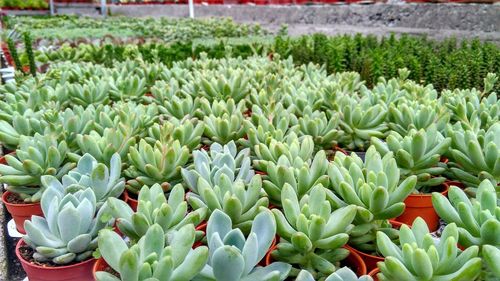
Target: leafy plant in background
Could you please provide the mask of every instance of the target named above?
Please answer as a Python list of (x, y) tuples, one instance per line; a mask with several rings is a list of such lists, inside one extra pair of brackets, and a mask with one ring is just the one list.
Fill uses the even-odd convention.
[(7, 38), (7, 43), (10, 54), (14, 62), (14, 64), (15, 68), (19, 71), (24, 72), (22, 63), (21, 63), (14, 40), (11, 38)]
[(349, 256), (349, 250), (342, 248), (349, 240), (349, 231), (352, 227), (351, 223), (357, 214), (356, 206), (351, 205), (334, 210), (326, 199), (326, 193), (324, 187), (320, 184), (313, 187), (310, 192), (299, 200), (294, 190), (289, 184), (285, 184), (282, 191), (282, 198), (283, 212), (277, 209), (272, 210), (276, 220), (278, 233), (282, 239), (277, 246), (277, 250), (272, 253), (273, 258), (289, 263), (296, 267), (307, 270), (317, 279), (322, 279), (335, 272), (339, 262)]
[(377, 244), (380, 251), (386, 258), (383, 262), (379, 262), (378, 266), (381, 272), (378, 276), (380, 280), (475, 280), (481, 272), (481, 260), (478, 256), (478, 247), (474, 246), (470, 247), (463, 251), (459, 251), (457, 247), (458, 235), (458, 230), (454, 223), (447, 225), (443, 231), (440, 241), (435, 243), (424, 220), (418, 217), (414, 222), (411, 228), (407, 225), (403, 225), (400, 230), (400, 240), (399, 245), (394, 243), (382, 232), (377, 232)]
[(30, 72), (32, 76), (36, 76), (37, 71), (35, 59), (33, 51), (33, 41), (29, 32), (24, 32), (23, 35), (24, 44), (26, 53), (28, 58)]
[(285, 263), (275, 262), (264, 267), (257, 266), (258, 262), (263, 259), (275, 236), (276, 230), (276, 224), (270, 211), (265, 210), (255, 217), (251, 225), (251, 231), (246, 238), (242, 231), (237, 228), (233, 229), (233, 223), (229, 217), (221, 211), (217, 210), (211, 216), (208, 222), (206, 234), (209, 248), (209, 259), (207, 264), (198, 276), (193, 279), (194, 281), (205, 280), (219, 281), (250, 280), (261, 280), (265, 281), (278, 280), (285, 280), (290, 270), (291, 266)]
[(165, 243), (165, 234), (162, 229), (158, 224), (154, 224), (149, 228), (144, 236), (134, 245), (129, 247), (123, 239), (117, 234), (110, 230), (104, 230), (99, 233), (98, 241), (99, 251), (106, 262), (118, 275), (118, 277), (110, 273), (103, 271), (96, 272), (96, 277), (98, 281), (124, 280), (135, 280), (139, 281), (152, 280), (163, 280), (167, 281), (188, 280), (192, 280), (203, 268), (207, 262), (208, 258), (208, 251), (207, 247), (203, 246), (192, 249), (193, 244), (195, 240), (195, 230), (192, 224), (185, 225), (173, 234), (167, 243)]

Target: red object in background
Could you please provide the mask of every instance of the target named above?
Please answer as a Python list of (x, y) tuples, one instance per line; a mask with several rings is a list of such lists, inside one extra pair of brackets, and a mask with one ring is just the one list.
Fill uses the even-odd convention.
[(43, 216), (43, 214), (40, 203), (16, 204), (8, 202), (7, 198), (12, 193), (9, 191), (5, 191), (2, 196), (2, 200), (7, 210), (11, 215), (16, 225), (17, 230), (22, 234), (25, 234), (24, 223), (26, 220), (30, 220), (32, 215)]

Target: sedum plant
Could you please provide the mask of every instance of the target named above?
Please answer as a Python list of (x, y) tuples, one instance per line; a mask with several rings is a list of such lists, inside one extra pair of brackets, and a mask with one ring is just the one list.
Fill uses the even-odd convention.
[(500, 276), (500, 267), (498, 262), (500, 259), (500, 249), (497, 245), (496, 247), (491, 245), (484, 245), (482, 248), (482, 256), (483, 260), (486, 265), (488, 271), (490, 271), (493, 278), (499, 278)]
[(328, 167), (328, 173), (334, 193), (330, 193), (330, 200), (336, 208), (348, 205), (356, 205), (359, 213), (354, 221), (355, 226), (351, 232), (349, 244), (362, 251), (375, 251), (376, 247), (373, 242), (376, 238), (376, 230), (382, 228), (394, 239), (398, 237), (396, 231), (387, 227), (385, 220), (399, 216), (403, 213), (405, 205), (402, 201), (413, 191), (418, 177), (413, 175), (400, 182), (400, 172), (391, 151), (382, 157), (372, 145), (367, 151), (364, 163), (354, 152), (350, 157), (340, 152), (336, 152), (334, 160)]
[(230, 217), (235, 227), (242, 229), (246, 234), (250, 228), (252, 221), (262, 208), (267, 208), (270, 200), (262, 194), (262, 180), (260, 176), (254, 176), (247, 185), (241, 180), (232, 181), (226, 174), (221, 174), (218, 183), (214, 185), (210, 185), (208, 181), (200, 177), (198, 180), (197, 189), (198, 193), (190, 192), (187, 195), (187, 201), (194, 210), (203, 209), (208, 209), (209, 215), (218, 210), (222, 210)]
[(58, 141), (56, 137), (52, 135), (42, 135), (36, 134), (33, 137), (21, 136), (20, 143), (15, 155), (5, 155), (6, 165), (0, 163), (0, 182), (7, 184), (7, 190), (17, 194), (26, 202), (36, 202), (40, 201), (43, 191), (41, 187), (41, 178), (45, 175), (51, 175), (59, 179), (74, 167), (75, 163), (67, 163), (67, 154), (69, 151), (65, 141)]
[(195, 240), (195, 230), (192, 224), (185, 225), (173, 233), (167, 243), (161, 226), (155, 224), (149, 227), (144, 236), (134, 245), (129, 248), (124, 240), (117, 234), (110, 230), (104, 230), (99, 233), (98, 241), (99, 251), (106, 262), (117, 274), (116, 275), (103, 271), (99, 271), (95, 274), (97, 281), (174, 281), (193, 280), (206, 265), (208, 258), (208, 251), (207, 247), (203, 246), (192, 249), (193, 244)]
[(433, 206), (440, 217), (447, 223), (453, 223), (457, 225), (459, 234), (459, 241), (462, 246), (467, 247), (474, 245), (482, 246), (488, 244), (496, 246), (500, 246), (500, 209), (498, 202), (497, 194), (494, 187), (490, 181), (485, 180), (479, 185), (475, 199), (469, 199), (464, 191), (454, 185), (450, 187), (448, 193), (448, 198), (438, 193), (433, 193), (432, 198)]
[(230, 115), (236, 114), (240, 114), (244, 112), (246, 108), (244, 99), (237, 103), (233, 99), (221, 100), (215, 100), (210, 102), (205, 98), (201, 98), (199, 101), (198, 108), (195, 113), (195, 116), (200, 119), (202, 119), (206, 116), (212, 115), (217, 117), (221, 117), (225, 114)]
[(156, 183), (160, 183), (164, 191), (167, 191), (170, 186), (180, 182), (181, 178), (181, 168), (189, 161), (189, 149), (185, 146), (181, 146), (180, 142), (176, 140), (170, 143), (163, 143), (157, 140), (153, 146), (147, 143), (143, 138), (139, 144), (130, 148), (128, 157), (130, 166), (124, 172), (125, 176), (131, 179), (127, 181), (127, 189), (133, 193), (137, 194), (142, 186), (146, 185), (150, 186)]
[(447, 152), (451, 142), (451, 138), (444, 138), (437, 130), (435, 125), (431, 125), (426, 130), (422, 129), (418, 131), (413, 129), (404, 137), (394, 132), (387, 137), (386, 141), (376, 138), (372, 138), (372, 143), (379, 153), (383, 156), (390, 152), (392, 152), (400, 171), (401, 181), (412, 175), (417, 176), (417, 182), (416, 187), (419, 192), (427, 193), (435, 186), (441, 185), (447, 179), (441, 175), (446, 171), (446, 165), (440, 163), (441, 156)]
[(218, 210), (213, 213), (208, 222), (206, 234), (209, 248), (209, 261), (198, 277), (194, 277), (193, 281), (244, 281), (259, 280), (264, 281), (285, 280), (291, 268), (289, 264), (279, 262), (275, 262), (267, 266), (263, 267), (257, 265), (264, 257), (272, 242), (275, 237), (276, 229), (276, 224), (272, 215), (269, 210), (265, 210), (255, 217), (252, 223), (249, 235), (245, 237), (242, 231), (237, 228), (233, 229), (233, 223), (230, 217), (221, 211)]
[(44, 217), (36, 216), (32, 216), (31, 220), (26, 220), (24, 226), (27, 234), (22, 238), (34, 251), (33, 258), (39, 262), (52, 262), (58, 265), (64, 265), (73, 262), (79, 262), (91, 258), (93, 252), (97, 246), (97, 239), (98, 231), (104, 228), (109, 223), (104, 220), (105, 207), (98, 210), (95, 193), (88, 188), (79, 193), (62, 195), (57, 192), (45, 192), (41, 200), (41, 205)]
[(227, 114), (223, 114), (222, 116), (218, 117), (214, 115), (204, 116), (205, 129), (204, 134), (209, 140), (209, 142), (217, 142), (223, 144), (227, 143), (231, 141), (237, 141), (245, 136), (244, 124), (243, 123), (244, 118), (242, 113), (236, 113), (231, 115)]
[(279, 163), (268, 162), (266, 169), (267, 174), (263, 183), (263, 187), (272, 203), (281, 206), (281, 195), (283, 186), (287, 183), (292, 187), (299, 198), (301, 198), (308, 193), (311, 188), (317, 184), (321, 184), (326, 187), (329, 185), (328, 175), (326, 175), (328, 167), (328, 162), (325, 151), (318, 151), (312, 160), (305, 161), (298, 157), (297, 157), (290, 162), (287, 158), (281, 157), (278, 162)]
[(400, 240), (399, 245), (394, 243), (382, 232), (378, 232), (377, 237), (377, 244), (380, 251), (385, 257), (384, 261), (378, 263), (378, 268), (382, 271), (378, 275), (379, 280), (421, 280), (425, 281), (474, 280), (478, 277), (481, 272), (481, 259), (477, 257), (478, 253), (478, 246), (472, 246), (461, 252), (457, 247), (457, 243), (459, 234), (456, 226), (454, 223), (447, 225), (443, 231), (440, 240), (436, 243), (430, 233), (424, 220), (418, 217), (414, 222), (411, 228), (407, 225), (403, 225), (400, 230)]
[(202, 208), (194, 211), (188, 212), (188, 206), (185, 200), (185, 193), (181, 183), (174, 186), (167, 199), (160, 185), (155, 184), (149, 188), (144, 185), (138, 195), (138, 206), (136, 212), (126, 203), (116, 198), (108, 198), (107, 203), (111, 214), (116, 220), (116, 225), (120, 231), (122, 233), (133, 241), (137, 241), (146, 234), (147, 231), (152, 225), (157, 224), (161, 226), (164, 233), (166, 234), (179, 229), (185, 225), (190, 224), (198, 225), (206, 216), (206, 209)]
[(211, 186), (219, 185), (223, 174), (227, 176), (231, 182), (241, 180), (244, 184), (248, 184), (256, 173), (251, 169), (250, 160), (250, 150), (247, 148), (238, 152), (236, 144), (232, 141), (223, 146), (217, 143), (213, 143), (210, 147), (209, 152), (202, 150), (197, 150), (193, 151), (194, 169), (189, 170), (184, 168), (182, 168), (181, 172), (184, 182), (191, 191), (195, 193), (200, 194), (198, 190), (198, 183), (200, 178), (202, 178)]
[(277, 209), (272, 210), (277, 223), (277, 231), (282, 239), (278, 245), (277, 250), (272, 253), (273, 258), (289, 263), (298, 268), (307, 270), (317, 279), (322, 279), (335, 272), (339, 262), (349, 255), (349, 250), (342, 248), (349, 240), (349, 231), (352, 227), (352, 223), (357, 213), (356, 205), (349, 205), (333, 211), (330, 204), (326, 199), (325, 188), (320, 184), (313, 187), (310, 192), (299, 200), (294, 190), (289, 184), (285, 184), (282, 191), (282, 198), (283, 212)]
[(331, 111), (326, 113), (321, 111), (315, 111), (310, 114), (304, 116), (298, 119), (298, 130), (300, 135), (303, 136), (309, 135), (313, 137), (315, 145), (322, 149), (331, 149), (336, 146), (339, 138), (343, 134), (339, 128), (339, 115)]
[[(477, 133), (470, 130), (461, 130), (456, 126), (448, 128), (448, 135), (452, 138), (450, 153), (450, 169), (453, 175), (467, 186), (472, 187), (478, 186), (483, 179), (488, 179), (499, 184), (500, 180), (500, 123), (495, 123), (486, 131), (481, 131)], [(470, 189), (471, 193), (474, 194), (474, 189)]]
[(122, 163), (119, 154), (115, 153), (111, 158), (109, 166), (98, 162), (94, 157), (89, 154), (84, 154), (79, 160), (75, 169), (69, 171), (66, 175), (62, 176), (61, 181), (56, 177), (49, 175), (42, 176), (42, 185), (47, 188), (47, 193), (57, 193), (60, 198), (69, 193), (75, 194), (80, 193), (88, 189), (92, 190), (96, 199), (97, 208), (100, 208), (106, 201), (110, 197), (118, 197), (123, 193), (125, 186), (125, 180), (121, 176), (121, 169)]
[(114, 154), (118, 153), (121, 159), (126, 159), (130, 147), (134, 146), (136, 143), (135, 137), (129, 135), (125, 132), (111, 128), (105, 128), (102, 134), (100, 134), (95, 131), (90, 132), (88, 135), (77, 135), (76, 141), (80, 149), (80, 153), (70, 153), (69, 156), (72, 160), (77, 161), (79, 160), (81, 156), (77, 154), (85, 154), (87, 153), (93, 156), (99, 163), (103, 163), (109, 165)]
[(388, 111), (388, 116), (387, 116), (389, 128), (402, 136), (404, 136), (408, 134), (410, 130), (417, 130), (426, 129), (432, 126), (436, 126), (439, 131), (443, 132), (450, 120), (450, 116), (446, 110), (436, 104), (423, 104), (419, 102), (413, 102), (405, 100), (405, 102), (394, 104), (390, 104)]
[[(342, 267), (335, 272), (331, 274), (324, 279), (324, 281), (373, 281), (372, 277), (368, 275), (364, 275), (360, 277), (357, 276), (355, 272), (353, 272), (350, 268), (346, 267)], [(295, 280), (298, 281), (314, 281), (316, 280), (312, 274), (306, 270), (301, 270)]]
[(300, 140), (295, 134), (291, 134), (289, 138), (285, 141), (281, 142), (271, 138), (268, 144), (262, 143), (255, 145), (254, 149), (256, 158), (253, 162), (253, 166), (258, 170), (265, 171), (269, 162), (276, 164), (279, 162), (281, 157), (285, 157), (290, 164), (297, 158), (299, 158), (305, 162), (310, 160), (313, 158), (314, 148), (314, 142), (312, 136), (305, 136)]
[(68, 97), (73, 104), (82, 106), (86, 107), (90, 105), (98, 106), (98, 105), (102, 104), (104, 105), (109, 103), (109, 90), (110, 92), (109, 82), (105, 80), (102, 80), (96, 77), (92, 77), (93, 79), (85, 81), (84, 84), (77, 83), (67, 84)]
[(0, 120), (0, 141), (4, 147), (14, 150), (19, 146), (20, 139), (22, 135), (27, 136), (32, 136), (36, 133), (43, 134), (46, 126), (48, 126), (45, 120), (41, 119), (38, 113), (34, 113), (30, 110), (26, 110), (24, 114), (21, 115), (20, 113), (14, 112), (12, 116), (8, 116), (12, 119), (8, 122), (4, 120)]
[[(180, 120), (186, 117), (190, 118), (195, 116), (196, 111), (199, 106), (199, 99), (195, 98), (194, 100), (190, 95), (179, 97), (175, 95), (163, 101), (159, 102), (159, 111), (167, 116)], [(153, 94), (156, 98), (158, 96), (152, 89)]]
[(202, 135), (204, 131), (204, 123), (199, 121), (186, 119), (184, 120), (174, 120), (166, 121), (161, 125), (159, 124), (155, 124), (151, 127), (148, 130), (149, 137), (145, 137), (148, 142), (154, 144), (157, 140), (164, 144), (172, 143), (173, 141), (178, 140), (182, 146), (186, 146), (190, 151), (196, 149), (200, 146)]

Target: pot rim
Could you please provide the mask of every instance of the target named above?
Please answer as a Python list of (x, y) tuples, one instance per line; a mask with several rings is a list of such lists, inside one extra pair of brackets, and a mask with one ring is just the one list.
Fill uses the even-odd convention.
[(37, 265), (30, 262), (24, 259), (20, 254), (19, 248), (22, 246), (27, 245), (24, 240), (25, 239), (21, 238), (16, 245), (15, 252), (16, 256), (21, 263), (26, 266), (40, 270), (61, 270), (75, 268), (81, 266), (81, 265), (91, 263), (97, 261), (94, 257), (89, 259), (75, 264), (69, 265), (50, 267), (46, 267)]
[[(418, 198), (428, 197), (432, 197), (432, 193), (420, 193), (418, 194), (411, 194), (406, 198), (408, 199), (409, 197)], [(450, 186), (447, 182), (443, 182), (440, 186), (443, 186), (444, 188), (444, 190), (439, 192), (441, 194), (445, 196), (447, 195)], [(437, 192), (436, 190), (435, 192)]]
[(29, 203), (23, 203), (17, 204), (8, 202), (7, 200), (7, 196), (10, 194), (14, 194), (13, 192), (6, 190), (8, 191), (3, 192), (2, 197), (2, 201), (6, 206), (19, 207), (33, 207), (41, 204), (39, 203), (41, 202)]

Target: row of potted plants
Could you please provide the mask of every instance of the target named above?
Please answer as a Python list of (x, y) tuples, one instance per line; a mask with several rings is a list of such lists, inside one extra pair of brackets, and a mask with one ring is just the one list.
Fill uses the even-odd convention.
[[(97, 229), (116, 219), (116, 229), (135, 243), (157, 222), (165, 233), (172, 224), (169, 213), (193, 228), (200, 225), (197, 242), (215, 247), (203, 239), (201, 224), (219, 210), (230, 218), (232, 226), (247, 236), (259, 214), (270, 208), (280, 238), (268, 257), (292, 266), (291, 271), (277, 275), (328, 278), (352, 252), (362, 256), (370, 270), (383, 258), (372, 255), (382, 253), (378, 231), (384, 232), (392, 240), (402, 236), (389, 220), (396, 218), (410, 225), (422, 211), (409, 218), (398, 217), (411, 209), (409, 195), (417, 191), (429, 193), (443, 187), (446, 195), (446, 179), (458, 180), (471, 198), (455, 187), (448, 204), (436, 194), (431, 210), (445, 210), (452, 215), (438, 214), (459, 229), (461, 246), (499, 245), (492, 237), (498, 237), (497, 196), (499, 119), (497, 93), (491, 92), (496, 81), (496, 75), (486, 77), (483, 91), (461, 90), (437, 92), (430, 85), (425, 87), (406, 79), (409, 73), (402, 69), (398, 78), (381, 81), (369, 90), (354, 72), (328, 76), (322, 68), (313, 65), (295, 67), (291, 60), (283, 60), (262, 58), (213, 60), (205, 58), (175, 63), (172, 68), (136, 61), (117, 63), (112, 69), (99, 65), (64, 63), (52, 66), (47, 73), (20, 79), (16, 83), (2, 86), (0, 141), (15, 153), (4, 157), (8, 165), (0, 165), (0, 179), (16, 197), (3, 196), (5, 204), (40, 202), (36, 219), (26, 222), (25, 253), (32, 249), (31, 258), (65, 264), (88, 258), (88, 252), (96, 248)], [(99, 223), (87, 222), (79, 228), (90, 234), (64, 246), (84, 232), (67, 221), (83, 221), (73, 209), (83, 212), (90, 209)], [(155, 185), (156, 194), (168, 193), (168, 199), (157, 199), (145, 190)], [(58, 219), (47, 206), (61, 206), (60, 213), (70, 217)], [(167, 200), (171, 208), (152, 207), (155, 200)], [(427, 223), (427, 232), (434, 230), (437, 216)], [(210, 279), (215, 270), (206, 269), (203, 278)], [(70, 233), (61, 240), (61, 224)], [(142, 257), (135, 248), (128, 255)], [(253, 263), (242, 272), (253, 273)], [(380, 265), (381, 275), (392, 276)], [(479, 274), (475, 262), (470, 274)], [(242, 240), (240, 234), (231, 234), (232, 239)], [(457, 216), (447, 205), (457, 206)], [(436, 270), (436, 275), (456, 272)], [(116, 198), (123, 197), (130, 207)], [(151, 271), (155, 260), (148, 261)], [(122, 268), (110, 266), (119, 273)], [(133, 264), (145, 261), (128, 260)]]

